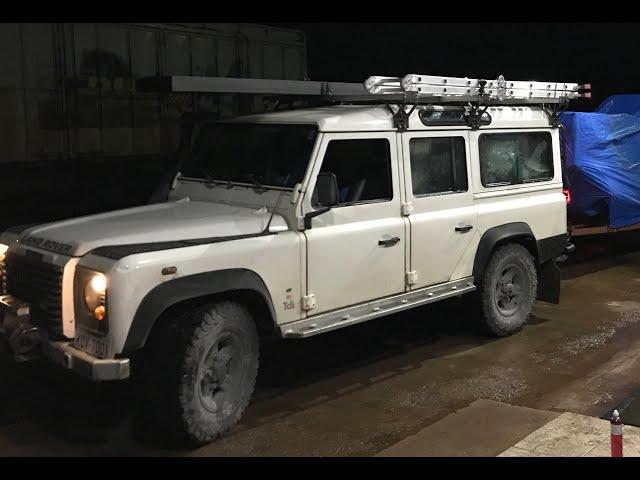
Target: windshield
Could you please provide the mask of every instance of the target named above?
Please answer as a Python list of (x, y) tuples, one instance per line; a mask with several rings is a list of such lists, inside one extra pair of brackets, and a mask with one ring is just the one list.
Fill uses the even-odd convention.
[(283, 187), (290, 188), (302, 181), (317, 135), (317, 128), (312, 125), (296, 125), (211, 123), (202, 127), (191, 156), (182, 169), (182, 174), (187, 177), (204, 178), (210, 181), (217, 181), (259, 184), (268, 187)]

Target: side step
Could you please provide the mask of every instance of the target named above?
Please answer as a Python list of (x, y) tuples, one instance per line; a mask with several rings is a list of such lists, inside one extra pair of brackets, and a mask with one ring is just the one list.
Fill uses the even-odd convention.
[(462, 279), (396, 295), (354, 306), (321, 314), (280, 326), (282, 338), (304, 338), (334, 330), (423, 305), (469, 292), (474, 291), (476, 287), (473, 282), (473, 276)]

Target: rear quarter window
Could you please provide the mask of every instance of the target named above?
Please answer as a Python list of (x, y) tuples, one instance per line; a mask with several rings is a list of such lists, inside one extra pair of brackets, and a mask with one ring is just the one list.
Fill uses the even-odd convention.
[(553, 179), (554, 174), (552, 140), (550, 132), (517, 132), (513, 133), (484, 133), (479, 136), (479, 155), (482, 186), (489, 187), (547, 181)]

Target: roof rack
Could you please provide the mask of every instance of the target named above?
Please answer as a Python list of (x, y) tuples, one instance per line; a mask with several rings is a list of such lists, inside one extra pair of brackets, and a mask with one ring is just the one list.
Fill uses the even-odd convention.
[[(495, 81), (476, 79), (411, 74), (402, 78), (377, 76), (369, 77), (363, 84), (357, 83), (218, 77), (190, 76), (149, 77), (137, 80), (137, 91), (169, 93), (234, 94), (249, 94), (284, 97), (303, 97), (326, 103), (379, 104), (387, 106), (393, 115), (396, 128), (402, 131), (408, 129), (408, 119), (418, 105), (448, 105), (461, 107), (464, 111), (464, 118), (473, 129), (480, 128), (480, 120), (489, 106), (504, 105), (518, 106), (540, 105), (550, 117), (552, 125), (556, 127), (559, 113), (565, 109), (570, 99), (591, 98), (591, 84), (523, 81), (506, 81), (502, 75)], [(390, 105), (395, 105), (397, 109), (393, 110)]]
[(149, 77), (138, 79), (136, 87), (138, 91), (147, 92), (176, 93), (244, 94), (287, 96), (302, 96), (323, 97), (361, 95), (371, 96), (362, 83), (328, 82), (290, 80), (242, 78), (194, 76), (167, 76), (163, 77)]

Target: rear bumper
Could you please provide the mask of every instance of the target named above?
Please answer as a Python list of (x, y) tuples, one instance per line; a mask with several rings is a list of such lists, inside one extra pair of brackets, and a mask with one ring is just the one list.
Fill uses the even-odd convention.
[(26, 361), (39, 358), (43, 358), (51, 363), (62, 367), (90, 380), (97, 381), (124, 380), (130, 376), (130, 362), (129, 358), (101, 359), (90, 355), (75, 348), (71, 341), (49, 341), (30, 321), (28, 304), (8, 295), (0, 297), (0, 335), (7, 344), (17, 361)]

